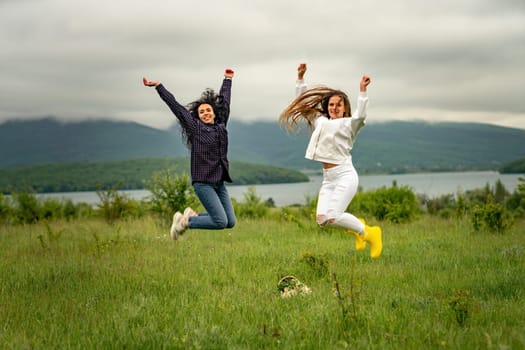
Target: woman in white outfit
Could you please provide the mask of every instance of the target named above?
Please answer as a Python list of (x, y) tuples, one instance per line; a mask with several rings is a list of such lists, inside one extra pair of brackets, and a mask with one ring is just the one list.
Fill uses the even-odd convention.
[(279, 119), (289, 130), (300, 127), (298, 123), (302, 120), (306, 121), (309, 128), (313, 129), (307, 149), (305, 158), (323, 163), (323, 180), (319, 193), (316, 214), (316, 221), (320, 226), (333, 225), (345, 228), (356, 237), (356, 250), (362, 250), (366, 249), (366, 243), (370, 243), (370, 253), (372, 258), (378, 258), (382, 251), (382, 232), (378, 226), (368, 226), (346, 210), (358, 190), (358, 176), (352, 163), (351, 150), (359, 130), (365, 125), (366, 113), (368, 102), (367, 88), (370, 83), (370, 78), (364, 74), (360, 83), (360, 92), (354, 117), (351, 113), (349, 97), (343, 92), (323, 86), (309, 89), (303, 80), (307, 69), (306, 64), (300, 64), (298, 68), (298, 76), (296, 88), (296, 98), (281, 114)]

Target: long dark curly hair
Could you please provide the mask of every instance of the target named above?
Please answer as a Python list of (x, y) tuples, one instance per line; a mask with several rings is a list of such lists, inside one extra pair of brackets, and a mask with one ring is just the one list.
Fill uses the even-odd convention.
[[(229, 112), (229, 106), (225, 102), (223, 96), (216, 94), (213, 89), (208, 88), (204, 91), (199, 99), (190, 103), (186, 107), (190, 112), (193, 117), (199, 119), (199, 115), (198, 110), (199, 106), (203, 104), (208, 104), (212, 106), (215, 116), (215, 123), (218, 124), (223, 123), (227, 120)], [(191, 132), (182, 127), (182, 136), (184, 140), (188, 147), (190, 147), (192, 138)]]

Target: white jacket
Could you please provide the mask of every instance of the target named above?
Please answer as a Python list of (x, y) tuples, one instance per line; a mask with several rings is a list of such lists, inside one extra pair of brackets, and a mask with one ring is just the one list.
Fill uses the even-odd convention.
[[(368, 96), (366, 92), (360, 92), (357, 102), (357, 109), (351, 118), (346, 117), (344, 118), (330, 119), (320, 113), (314, 122), (314, 130), (312, 134), (306, 151), (305, 158), (321, 162), (336, 164), (351, 164), (352, 160), (350, 152), (358, 132), (365, 124), (366, 112), (368, 104)], [(296, 92), (297, 96), (306, 91), (307, 87), (303, 80), (297, 80)]]

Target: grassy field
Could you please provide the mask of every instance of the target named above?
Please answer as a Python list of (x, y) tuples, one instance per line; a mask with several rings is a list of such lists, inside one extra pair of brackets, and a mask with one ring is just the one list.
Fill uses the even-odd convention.
[[(320, 230), (310, 221), (241, 220), (234, 229), (222, 231), (191, 230), (176, 242), (170, 240), (166, 227), (160, 227), (151, 219), (121, 222), (111, 226), (101, 221), (92, 220), (0, 227), (0, 349), (375, 349), (525, 349), (525, 221), (519, 221), (506, 233), (473, 232), (469, 222), (424, 217), (412, 223), (400, 225), (383, 224), (384, 250), (380, 259), (372, 260), (368, 252), (355, 252), (353, 237), (338, 230)], [(277, 287), (280, 277), (292, 274), (311, 289), (311, 294), (282, 298)], [(335, 293), (335, 281), (339, 287), (339, 294)]]

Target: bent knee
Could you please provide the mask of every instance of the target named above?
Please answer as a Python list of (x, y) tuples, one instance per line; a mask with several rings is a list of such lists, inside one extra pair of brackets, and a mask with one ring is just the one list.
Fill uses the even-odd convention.
[(332, 224), (336, 219), (335, 217), (331, 217), (327, 215), (323, 214), (318, 214), (316, 217), (316, 221), (318, 225), (323, 226), (325, 226), (329, 224)]
[(220, 221), (215, 223), (216, 229), (223, 229), (227, 228), (228, 225), (226, 221)]
[(236, 224), (236, 220), (228, 220), (226, 217), (225, 219), (215, 220), (215, 224), (218, 229), (226, 229), (233, 228)]
[(224, 229), (227, 227), (228, 223), (228, 221), (226, 217), (216, 217), (214, 218), (213, 219), (213, 228), (216, 229)]

